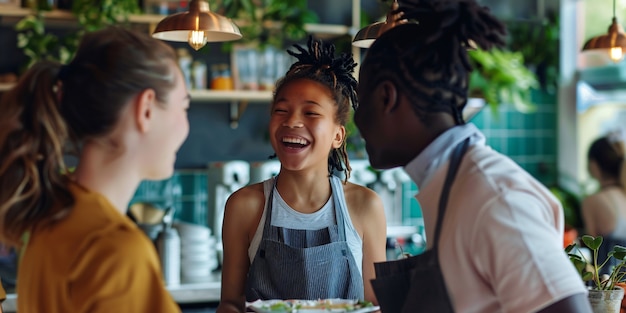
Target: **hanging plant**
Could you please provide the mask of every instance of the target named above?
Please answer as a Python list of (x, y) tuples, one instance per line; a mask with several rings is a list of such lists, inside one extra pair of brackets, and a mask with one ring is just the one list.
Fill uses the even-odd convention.
[(518, 111), (525, 112), (532, 112), (535, 108), (531, 101), (531, 90), (539, 87), (536, 75), (525, 66), (523, 57), (521, 53), (498, 49), (484, 50), (478, 49), (469, 51), (469, 55), (474, 68), (470, 75), (470, 81), (469, 92), (471, 97), (477, 97), (484, 98), (487, 104), (494, 110), (501, 104), (513, 104)]
[(558, 13), (550, 10), (543, 19), (537, 20), (520, 20), (510, 21), (507, 26), (509, 37), (508, 48), (513, 51), (518, 51), (522, 53), (525, 65), (536, 73), (541, 90), (551, 94), (555, 94), (558, 88), (560, 32), (559, 19)]
[(77, 19), (79, 24), (82, 26), (82, 30), (87, 32), (101, 29), (111, 25), (128, 24), (128, 18), (130, 14), (140, 13), (140, 9), (137, 0), (73, 0), (72, 8), (72, 12)]
[(45, 13), (52, 9), (48, 6), (37, 6), (33, 9), (33, 13), (25, 17), (16, 24), (15, 29), (17, 33), (17, 46), (28, 59), (21, 70), (25, 70), (40, 60), (51, 60), (66, 63), (72, 58), (78, 46), (78, 41), (84, 32), (94, 31), (111, 25), (128, 24), (128, 15), (141, 12), (136, 0), (73, 0), (72, 11), (78, 22), (77, 30), (68, 32), (65, 36), (60, 37), (46, 31), (45, 22)]
[(62, 39), (53, 34), (47, 33), (45, 29), (44, 19), (42, 10), (25, 17), (16, 24), (15, 29), (17, 32), (17, 47), (22, 50), (27, 59), (26, 63), (22, 67), (22, 72), (38, 61), (43, 60), (57, 61), (63, 63), (69, 61), (72, 55), (72, 48), (75, 49), (74, 38), (69, 36)]
[[(212, 10), (228, 17), (235, 19), (243, 35), (241, 42), (263, 48), (269, 45), (282, 49), (286, 41), (298, 41), (306, 38), (307, 34), (304, 24), (311, 23), (317, 23), (319, 19), (315, 12), (307, 8), (307, 0), (214, 0), (209, 2)], [(231, 45), (226, 43), (227, 48)]]

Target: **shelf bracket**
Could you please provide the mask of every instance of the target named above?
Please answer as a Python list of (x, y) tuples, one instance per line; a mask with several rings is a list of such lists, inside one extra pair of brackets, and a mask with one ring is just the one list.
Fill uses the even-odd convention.
[(243, 113), (246, 109), (248, 105), (248, 101), (231, 101), (230, 106), (230, 127), (233, 129), (237, 129), (239, 124), (239, 121)]

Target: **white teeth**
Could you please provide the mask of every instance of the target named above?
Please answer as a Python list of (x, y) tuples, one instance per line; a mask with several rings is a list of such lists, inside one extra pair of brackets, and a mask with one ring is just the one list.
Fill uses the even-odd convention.
[(290, 137), (285, 137), (281, 140), (285, 143), (290, 143), (294, 144), (307, 145), (308, 143), (308, 141), (304, 139), (300, 138)]

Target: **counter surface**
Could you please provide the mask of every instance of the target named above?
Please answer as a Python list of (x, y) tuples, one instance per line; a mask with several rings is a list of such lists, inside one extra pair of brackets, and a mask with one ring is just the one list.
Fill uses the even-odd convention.
[[(219, 302), (221, 289), (221, 277), (220, 273), (216, 273), (211, 278), (211, 280), (204, 282), (182, 284), (175, 286), (168, 286), (167, 288), (176, 302), (180, 304), (215, 302)], [(16, 312), (17, 310), (17, 295), (10, 293), (2, 304), (3, 312), (7, 313)]]

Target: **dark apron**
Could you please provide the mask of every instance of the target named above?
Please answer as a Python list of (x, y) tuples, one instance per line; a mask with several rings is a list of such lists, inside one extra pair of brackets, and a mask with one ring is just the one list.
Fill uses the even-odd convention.
[(446, 178), (440, 198), (435, 234), (432, 248), (419, 255), (411, 257), (374, 264), (376, 276), (371, 282), (382, 312), (394, 313), (399, 312), (407, 313), (426, 312), (434, 312), (441, 313), (454, 312), (446, 287), (438, 259), (438, 242), (447, 204), (449, 192), (463, 157), (469, 145), (469, 138), (456, 146), (452, 154)]
[(343, 186), (331, 177), (331, 183), (336, 219), (336, 224), (320, 230), (303, 230), (282, 228), (271, 225), (273, 194), (276, 182), (276, 178), (268, 200), (262, 238), (250, 269), (246, 285), (246, 301), (277, 299), (301, 299), (312, 300), (332, 298), (355, 299), (363, 300), (364, 296), (363, 280), (348, 245), (346, 238), (343, 211), (338, 200), (339, 194), (336, 189)]

